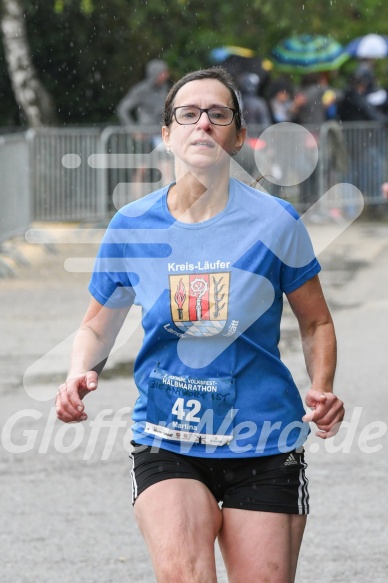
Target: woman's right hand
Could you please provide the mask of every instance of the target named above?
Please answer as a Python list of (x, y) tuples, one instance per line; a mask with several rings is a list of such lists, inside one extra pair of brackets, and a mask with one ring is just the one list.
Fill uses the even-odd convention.
[(88, 393), (95, 390), (98, 384), (98, 374), (93, 370), (75, 377), (69, 377), (59, 388), (56, 398), (57, 418), (66, 423), (83, 421), (87, 419), (82, 400)]

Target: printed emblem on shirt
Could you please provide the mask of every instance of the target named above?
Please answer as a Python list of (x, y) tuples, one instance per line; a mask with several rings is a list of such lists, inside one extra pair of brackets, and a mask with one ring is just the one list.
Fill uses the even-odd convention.
[(230, 285), (230, 272), (225, 272), (176, 275), (169, 275), (170, 295), (170, 305), (173, 322), (182, 333), (194, 336), (211, 336), (221, 333), (226, 324), (228, 316), (229, 291)]

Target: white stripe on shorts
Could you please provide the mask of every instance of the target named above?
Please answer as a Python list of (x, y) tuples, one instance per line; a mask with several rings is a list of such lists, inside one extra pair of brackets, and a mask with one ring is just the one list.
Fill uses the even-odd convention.
[(300, 515), (308, 514), (309, 510), (308, 480), (306, 476), (304, 471), (308, 464), (303, 463), (303, 468), (300, 469), (299, 476), (298, 500), (298, 509)]
[(131, 452), (129, 455), (132, 461), (132, 468), (130, 473), (131, 477), (132, 485), (132, 505), (133, 505), (137, 497), (138, 493), (137, 494), (138, 491), (136, 479), (134, 470), (135, 468), (135, 462), (134, 457)]

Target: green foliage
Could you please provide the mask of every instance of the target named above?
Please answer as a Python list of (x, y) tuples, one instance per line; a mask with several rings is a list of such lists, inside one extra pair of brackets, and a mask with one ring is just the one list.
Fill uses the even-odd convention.
[[(52, 95), (58, 111), (58, 116), (63, 124), (100, 124), (117, 123), (115, 108), (122, 95), (135, 83), (143, 78), (145, 65), (149, 59), (156, 57), (167, 59), (174, 79), (186, 71), (209, 65), (209, 50), (227, 43), (252, 48), (258, 55), (267, 56), (279, 40), (292, 34), (301, 33), (329, 34), (344, 44), (356, 37), (371, 32), (386, 33), (384, 25), (388, 20), (388, 4), (380, 0), (354, 0), (348, 3), (337, 0), (296, 0), (289, 2), (280, 0), (206, 0), (23, 0), (27, 29), (34, 63), (45, 86)], [(0, 114), (0, 126), (20, 124), (23, 120), (13, 99), (2, 48), (0, 46), (0, 96), (2, 103)]]

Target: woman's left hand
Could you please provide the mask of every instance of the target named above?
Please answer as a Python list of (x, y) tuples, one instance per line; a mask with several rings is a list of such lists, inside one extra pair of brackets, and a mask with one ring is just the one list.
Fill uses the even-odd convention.
[(305, 400), (306, 404), (312, 411), (304, 415), (302, 419), (305, 423), (313, 421), (317, 426), (319, 431), (315, 434), (324, 439), (334, 436), (337, 432), (344, 417), (345, 411), (343, 402), (331, 392), (326, 392), (311, 388), (306, 395)]

